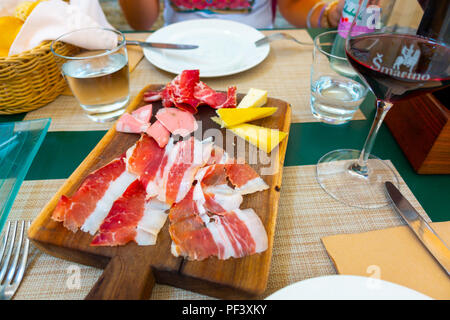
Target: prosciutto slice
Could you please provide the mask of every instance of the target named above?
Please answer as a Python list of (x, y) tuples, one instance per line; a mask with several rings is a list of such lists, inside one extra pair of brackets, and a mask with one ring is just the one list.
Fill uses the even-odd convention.
[(120, 158), (113, 161), (101, 168), (88, 175), (80, 187), (71, 198), (62, 196), (53, 213), (52, 218), (58, 221), (63, 221), (65, 227), (74, 232), (80, 228), (84, 231), (94, 234), (100, 225), (103, 219), (108, 213), (111, 208), (113, 203), (127, 188), (136, 178), (136, 176), (126, 171), (126, 165), (124, 159)]
[(232, 212), (224, 212), (219, 215), (211, 215), (209, 221), (205, 222), (199, 215), (199, 211), (195, 201), (193, 201), (193, 188), (186, 197), (186, 198), (172, 207), (169, 214), (170, 224), (169, 231), (173, 241), (172, 248), (172, 253), (176, 256), (180, 255), (190, 260), (202, 260), (215, 255), (218, 259), (227, 259), (231, 257), (238, 258), (251, 254), (263, 252), (267, 249), (268, 244), (267, 235), (260, 219), (252, 209), (241, 210), (237, 209)]
[(212, 145), (211, 141), (202, 142), (192, 137), (189, 140), (181, 141), (176, 144), (168, 157), (167, 163), (164, 168), (160, 185), (158, 199), (170, 205), (179, 202), (186, 196), (194, 181), (197, 171), (204, 166), (211, 153)]
[(231, 212), (227, 212), (213, 216), (212, 220), (206, 225), (210, 231), (218, 248), (217, 256), (219, 259), (238, 258), (253, 254), (262, 252), (266, 250), (268, 246), (268, 240), (266, 231), (260, 219), (252, 209), (247, 209), (243, 210), (237, 209)]
[(139, 180), (135, 180), (127, 189), (120, 198), (115, 201), (110, 211), (100, 227), (99, 232), (94, 238), (91, 245), (96, 246), (111, 246), (122, 245), (134, 240), (137, 234), (137, 226), (144, 214), (145, 202), (146, 194), (145, 189), (142, 185)]
[(127, 152), (127, 165), (128, 171), (138, 176), (146, 189), (149, 184), (154, 183), (157, 176), (157, 173), (163, 160), (166, 150), (160, 147), (154, 139), (145, 134), (142, 134), (140, 140), (132, 147)]
[(200, 169), (196, 176), (197, 183), (194, 188), (194, 200), (196, 200), (201, 212), (220, 213), (233, 210), (238, 209), (244, 199), (241, 194), (227, 185), (227, 178), (225, 170), (225, 165), (221, 164), (217, 164), (215, 165), (207, 166)]
[(195, 88), (194, 95), (195, 98), (202, 102), (202, 104), (206, 104), (215, 109), (226, 108), (236, 108), (236, 87), (234, 86), (228, 88), (227, 93), (217, 92), (202, 82), (199, 82)]
[(181, 201), (173, 205), (169, 213), (170, 224), (169, 231), (173, 242), (172, 247), (172, 253), (176, 256), (181, 255), (192, 260), (203, 260), (211, 256), (216, 256), (218, 252), (217, 246), (211, 233), (203, 221), (199, 216), (198, 208), (193, 198), (193, 188), (191, 188), (185, 198)]
[(225, 166), (227, 175), (229, 180), (235, 187), (235, 189), (243, 195), (256, 192), (265, 190), (269, 188), (269, 187), (264, 181), (256, 172), (254, 169), (247, 164), (232, 163)]
[(135, 241), (140, 245), (152, 245), (156, 244), (157, 236), (159, 232), (164, 225), (166, 221), (168, 216), (167, 211), (170, 207), (154, 198), (152, 198), (145, 203), (143, 218), (142, 217), (137, 226)]

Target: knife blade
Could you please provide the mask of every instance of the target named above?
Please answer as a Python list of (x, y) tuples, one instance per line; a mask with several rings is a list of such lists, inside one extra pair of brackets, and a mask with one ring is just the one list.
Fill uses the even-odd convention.
[(155, 42), (132, 41), (127, 40), (126, 43), (128, 45), (136, 45), (140, 46), (144, 48), (152, 48), (173, 49), (185, 49), (183, 50), (190, 49), (195, 49), (199, 47), (198, 45), (182, 44), (159, 43)]
[(440, 264), (450, 278), (450, 249), (431, 227), (418, 213), (409, 202), (391, 182), (385, 182), (385, 187), (388, 195), (392, 201), (395, 209), (403, 218), (422, 243)]

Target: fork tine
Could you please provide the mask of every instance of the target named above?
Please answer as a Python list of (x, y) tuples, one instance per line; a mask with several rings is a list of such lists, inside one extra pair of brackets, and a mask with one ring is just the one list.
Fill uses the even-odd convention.
[[(22, 221), (20, 231), (19, 237), (18, 238), (13, 260), (10, 266), (5, 282), (5, 284), (10, 284), (13, 277), (16, 272), (17, 263), (18, 261), (22, 245), (25, 225), (25, 221)], [(15, 241), (11, 244), (13, 245)]]
[(4, 276), (7, 270), (11, 256), (13, 248), (17, 226), (17, 220), (14, 224), (13, 228), (13, 232), (11, 238), (10, 245), (6, 254), (5, 258), (3, 262), (3, 266), (0, 272), (0, 284), (3, 282)]
[(11, 224), (9, 220), (6, 229), (5, 227), (5, 232), (2, 241), (2, 245), (0, 251), (0, 263), (1, 263), (6, 247), (9, 234), (9, 232)]
[[(21, 281), (23, 277), (25, 270), (27, 262), (28, 253), (29, 249), (29, 240), (27, 236), (25, 240), (23, 255), (22, 253), (22, 258), (20, 262), (19, 267), (16, 273), (16, 275), (13, 281), (13, 285), (18, 285)], [(30, 226), (30, 222), (28, 220), (26, 228), (26, 232), (28, 230)]]

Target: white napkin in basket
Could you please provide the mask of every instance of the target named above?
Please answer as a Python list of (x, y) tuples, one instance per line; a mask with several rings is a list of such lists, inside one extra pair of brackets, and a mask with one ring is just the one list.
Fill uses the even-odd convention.
[[(105, 17), (98, 0), (71, 0), (69, 4), (61, 0), (50, 0), (39, 3), (35, 8), (25, 22), (12, 45), (9, 52), (9, 55), (17, 54), (31, 49), (35, 47), (45, 40), (54, 40), (66, 33), (79, 29), (93, 27), (100, 27), (114, 29), (108, 22)], [(74, 36), (64, 38), (65, 42), (84, 48), (91, 50), (113, 48), (117, 43), (117, 37), (111, 33), (107, 32), (99, 32), (95, 33), (90, 30), (83, 34), (78, 33)]]

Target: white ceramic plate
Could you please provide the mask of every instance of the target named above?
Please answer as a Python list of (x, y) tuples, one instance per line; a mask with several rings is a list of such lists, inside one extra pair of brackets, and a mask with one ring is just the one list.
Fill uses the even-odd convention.
[(336, 275), (308, 279), (292, 284), (274, 293), (266, 298), (268, 300), (430, 300), (431, 298), (414, 290), (389, 282), (381, 280), (358, 276)]
[(247, 25), (232, 21), (216, 19), (199, 19), (185, 21), (169, 25), (156, 31), (148, 37), (146, 41), (153, 42), (174, 43), (199, 45), (199, 48), (190, 50), (177, 50), (148, 48), (144, 49), (144, 55), (152, 64), (161, 69), (176, 74), (187, 69), (200, 69), (200, 77), (216, 77), (234, 74), (247, 70), (261, 63), (268, 56), (270, 49), (269, 44), (257, 47), (253, 43), (264, 36), (261, 32)]

